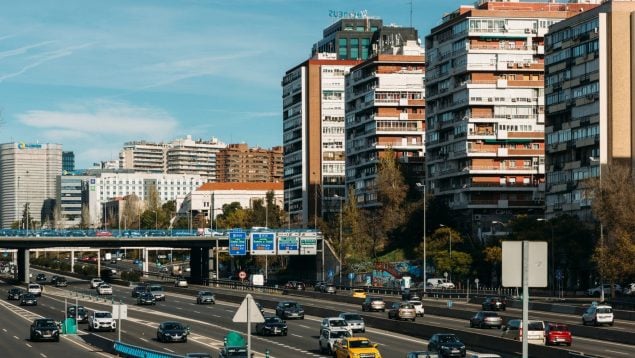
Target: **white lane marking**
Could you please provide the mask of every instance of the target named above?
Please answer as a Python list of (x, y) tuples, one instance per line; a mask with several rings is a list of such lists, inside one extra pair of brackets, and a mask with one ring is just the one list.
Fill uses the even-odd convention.
[(16, 336), (12, 336), (14, 337), (13, 338), (18, 339), (20, 338)]
[(293, 336), (300, 338), (302, 338), (302, 336), (300, 335), (294, 334), (290, 334)]
[(30, 348), (33, 348), (31, 347), (33, 346), (28, 343), (26, 343), (26, 346)]
[(609, 352), (622, 355), (628, 355), (629, 353), (617, 351), (611, 350), (606, 350), (606, 352)]
[(5, 332), (7, 332), (7, 329), (3, 329), (5, 328), (1, 329)]
[(305, 325), (301, 325), (301, 324), (298, 326), (308, 329), (309, 329), (311, 328)]
[(176, 352), (175, 351), (164, 347), (163, 349), (172, 353)]
[(145, 338), (139, 337), (138, 336), (139, 339), (144, 341), (145, 342), (149, 342), (149, 340)]
[(48, 358), (47, 357), (44, 353), (40, 353), (40, 356), (44, 358)]
[(193, 311), (194, 313), (198, 314), (202, 313), (198, 311)]
[(221, 316), (220, 315), (212, 314), (213, 317), (221, 318)]

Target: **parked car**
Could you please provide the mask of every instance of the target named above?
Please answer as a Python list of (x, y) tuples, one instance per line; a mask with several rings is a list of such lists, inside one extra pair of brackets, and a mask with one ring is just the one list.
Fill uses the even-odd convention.
[(380, 311), (385, 312), (385, 302), (382, 297), (372, 296), (368, 296), (370, 297), (366, 297), (364, 301), (361, 306), (362, 306), (362, 311)]
[(186, 343), (187, 341), (187, 337), (190, 332), (189, 327), (179, 322), (170, 321), (161, 323), (157, 329), (157, 340), (160, 342), (173, 342), (178, 341)]
[(197, 304), (215, 304), (215, 295), (210, 291), (199, 291), (197, 294)]
[(344, 330), (336, 330), (326, 329), (321, 331), (320, 337), (318, 341), (320, 350), (321, 353), (325, 353), (329, 355), (333, 355), (335, 343), (341, 339), (351, 337), (351, 332)]
[(137, 305), (156, 305), (156, 301), (155, 297), (152, 293), (148, 292), (142, 292), (138, 294), (137, 299)]
[(627, 295), (635, 295), (635, 283), (631, 283), (627, 285), (626, 285), (623, 290), (623, 293)]
[(429, 287), (433, 288), (450, 289), (454, 289), (455, 285), (450, 281), (444, 278), (428, 278), (427, 281), (426, 285)]
[(56, 321), (50, 318), (41, 318), (34, 320), (30, 327), (30, 340), (32, 341), (51, 340), (59, 343), (59, 328)]
[(287, 334), (288, 327), (286, 322), (280, 318), (276, 316), (268, 316), (270, 317), (265, 317), (264, 322), (258, 323), (256, 326), (256, 333), (260, 335), (281, 335), (286, 336)]
[(352, 332), (360, 332), (365, 333), (365, 322), (362, 316), (356, 313), (347, 312), (343, 312), (338, 315), (345, 320), (349, 327)]
[(547, 323), (545, 329), (546, 345), (557, 345), (564, 344), (571, 347), (572, 339), (572, 335), (567, 325), (558, 323)]
[[(535, 320), (529, 320), (528, 323), (528, 333), (527, 335), (528, 343), (544, 345), (545, 343), (545, 325), (543, 321)], [(520, 341), (524, 340), (523, 339), (522, 324), (522, 319), (513, 319), (508, 321), (506, 325), (502, 327), (502, 337)]]
[(293, 318), (304, 319), (304, 311), (303, 307), (296, 302), (292, 301), (281, 301), (276, 307), (276, 316), (277, 316), (283, 319), (288, 319)]
[(36, 306), (37, 304), (37, 297), (31, 293), (25, 293), (20, 296), (20, 304), (21, 306), (25, 305), (32, 306)]
[(8, 290), (8, 293), (7, 300), (19, 300), (21, 295), (25, 292), (22, 289), (18, 288), (12, 288)]
[(86, 311), (84, 307), (82, 306), (78, 306), (72, 305), (67, 308), (67, 317), (70, 318), (75, 318), (76, 322), (79, 323), (84, 323), (88, 322), (88, 316)]
[(102, 279), (98, 278), (92, 278), (90, 282), (90, 287), (91, 289), (95, 289), (101, 284), (105, 282)]
[(371, 342), (368, 338), (362, 337), (346, 337), (335, 342), (333, 349), (335, 358), (362, 357), (368, 357), (381, 358), (382, 356), (378, 349), (378, 345)]
[(429, 339), (428, 346), (428, 351), (438, 353), (440, 357), (466, 357), (466, 347), (456, 335), (452, 334), (444, 333), (439, 334), (435, 334)]
[(112, 316), (111, 312), (105, 311), (94, 311), (92, 315), (89, 316), (88, 321), (88, 327), (89, 331), (98, 331), (103, 330), (116, 331), (116, 321)]
[(607, 324), (611, 327), (614, 323), (614, 314), (611, 305), (601, 304), (597, 305), (593, 304), (583, 313), (582, 318), (582, 324), (584, 325), (591, 324), (595, 326)]
[(32, 284), (28, 284), (27, 288), (27, 292), (30, 293), (34, 294), (36, 296), (41, 296), (42, 292), (42, 287), (40, 284), (34, 283), (30, 283)]
[(111, 287), (109, 284), (103, 283), (96, 288), (98, 294), (101, 295), (112, 295), (113, 293), (112, 285)]
[(393, 302), (388, 312), (388, 319), (406, 320), (410, 320), (414, 322), (416, 318), (416, 311), (414, 307), (411, 303), (406, 301), (402, 302)]
[(423, 317), (425, 312), (423, 305), (421, 300), (409, 300), (408, 302), (412, 304), (414, 306), (415, 310), (417, 316)]
[[(600, 296), (602, 291), (604, 291), (604, 295), (610, 295), (611, 293), (611, 284), (604, 284), (587, 290), (587, 295), (592, 296)], [(614, 284), (615, 292), (617, 294), (621, 294), (622, 292), (622, 287), (618, 284)]]
[(506, 304), (507, 304), (506, 300), (499, 297), (493, 296), (489, 296), (491, 297), (486, 297), (482, 304), (482, 310), (485, 311), (494, 311), (501, 310), (505, 311), (506, 309)]
[(352, 330), (349, 326), (346, 320), (340, 317), (326, 317), (328, 318), (323, 318), (320, 324), (320, 332), (323, 330), (328, 329), (337, 330), (337, 329), (341, 330), (345, 330), (349, 331), (352, 336)]
[(478, 311), (474, 316), (469, 319), (470, 327), (487, 328), (495, 327), (499, 329), (502, 327), (502, 317), (499, 316), (498, 313), (491, 311)]

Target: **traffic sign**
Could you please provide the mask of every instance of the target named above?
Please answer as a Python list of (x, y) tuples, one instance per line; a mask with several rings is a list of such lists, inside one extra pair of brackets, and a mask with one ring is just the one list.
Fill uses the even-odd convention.
[(258, 233), (250, 233), (251, 241), (251, 255), (276, 255), (276, 246), (275, 244), (276, 234), (272, 232), (263, 233), (262, 232)]
[(238, 275), (238, 277), (242, 280), (246, 279), (247, 275), (248, 274), (244, 271), (240, 271)]
[(349, 280), (353, 280), (355, 278), (355, 274), (354, 272), (350, 272), (348, 275)]
[(232, 320), (237, 323), (259, 323), (264, 322), (264, 318), (253, 298), (250, 294), (247, 294), (245, 298), (236, 312)]
[(246, 239), (247, 235), (244, 231), (233, 231), (229, 233), (229, 255), (234, 256), (246, 255), (247, 247)]
[(334, 270), (333, 269), (329, 269), (328, 272), (328, 276), (329, 278), (333, 278), (334, 274)]

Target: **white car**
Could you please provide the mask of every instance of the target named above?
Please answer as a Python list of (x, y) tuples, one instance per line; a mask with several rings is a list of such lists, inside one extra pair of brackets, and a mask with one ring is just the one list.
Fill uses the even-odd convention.
[(174, 286), (177, 287), (188, 287), (188, 283), (186, 279), (184, 278), (177, 278), (175, 281)]
[(352, 332), (360, 332), (365, 333), (365, 322), (363, 318), (359, 314), (350, 312), (344, 312), (339, 314), (339, 317), (343, 318), (347, 323)]
[(27, 291), (27, 292), (32, 294), (36, 296), (41, 296), (42, 292), (42, 286), (38, 284), (32, 283), (30, 284), (28, 284)]
[(408, 302), (412, 304), (414, 307), (415, 308), (416, 316), (423, 317), (425, 312), (424, 309), (422, 302), (423, 301), (417, 300), (409, 300)]
[(347, 321), (340, 317), (329, 317), (325, 318), (321, 321), (320, 330), (321, 333), (324, 330), (345, 330), (349, 332), (352, 337), (352, 328), (348, 325)]
[(103, 330), (116, 331), (116, 322), (112, 316), (111, 312), (105, 311), (94, 311), (92, 315), (89, 316), (88, 321), (88, 328), (90, 331), (97, 330)]
[[(604, 284), (587, 290), (587, 295), (592, 296), (600, 296), (602, 290), (606, 296), (611, 294), (611, 285), (609, 284)], [(620, 294), (622, 293), (622, 289), (620, 285), (616, 284), (614, 285), (616, 294)]]
[(627, 295), (635, 295), (635, 283), (630, 283), (628, 286), (627, 284), (624, 290), (623, 293)]
[(101, 284), (105, 282), (102, 279), (98, 278), (92, 278), (90, 282), (90, 288), (94, 289), (96, 288)]
[(112, 295), (113, 293), (112, 287), (110, 285), (103, 283), (96, 288), (98, 294), (101, 295)]
[(325, 329), (320, 332), (319, 344), (320, 352), (325, 353), (332, 355), (334, 351), (334, 344), (343, 338), (350, 337), (352, 336), (350, 332), (346, 330), (336, 329), (337, 330)]
[(589, 324), (598, 325), (609, 324), (607, 325), (612, 326), (614, 322), (614, 315), (611, 306), (604, 304), (598, 304), (600, 305), (593, 304), (583, 313), (582, 318), (582, 324), (585, 325)]

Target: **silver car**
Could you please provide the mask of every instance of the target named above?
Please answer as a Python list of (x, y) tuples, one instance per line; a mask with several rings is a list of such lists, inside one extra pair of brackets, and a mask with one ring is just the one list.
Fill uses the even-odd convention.
[(339, 317), (344, 319), (347, 323), (352, 332), (365, 332), (365, 322), (363, 318), (358, 314), (349, 312), (339, 313)]
[(487, 328), (495, 327), (500, 329), (502, 325), (502, 317), (499, 316), (498, 313), (491, 311), (478, 311), (474, 316), (470, 318), (470, 327)]

